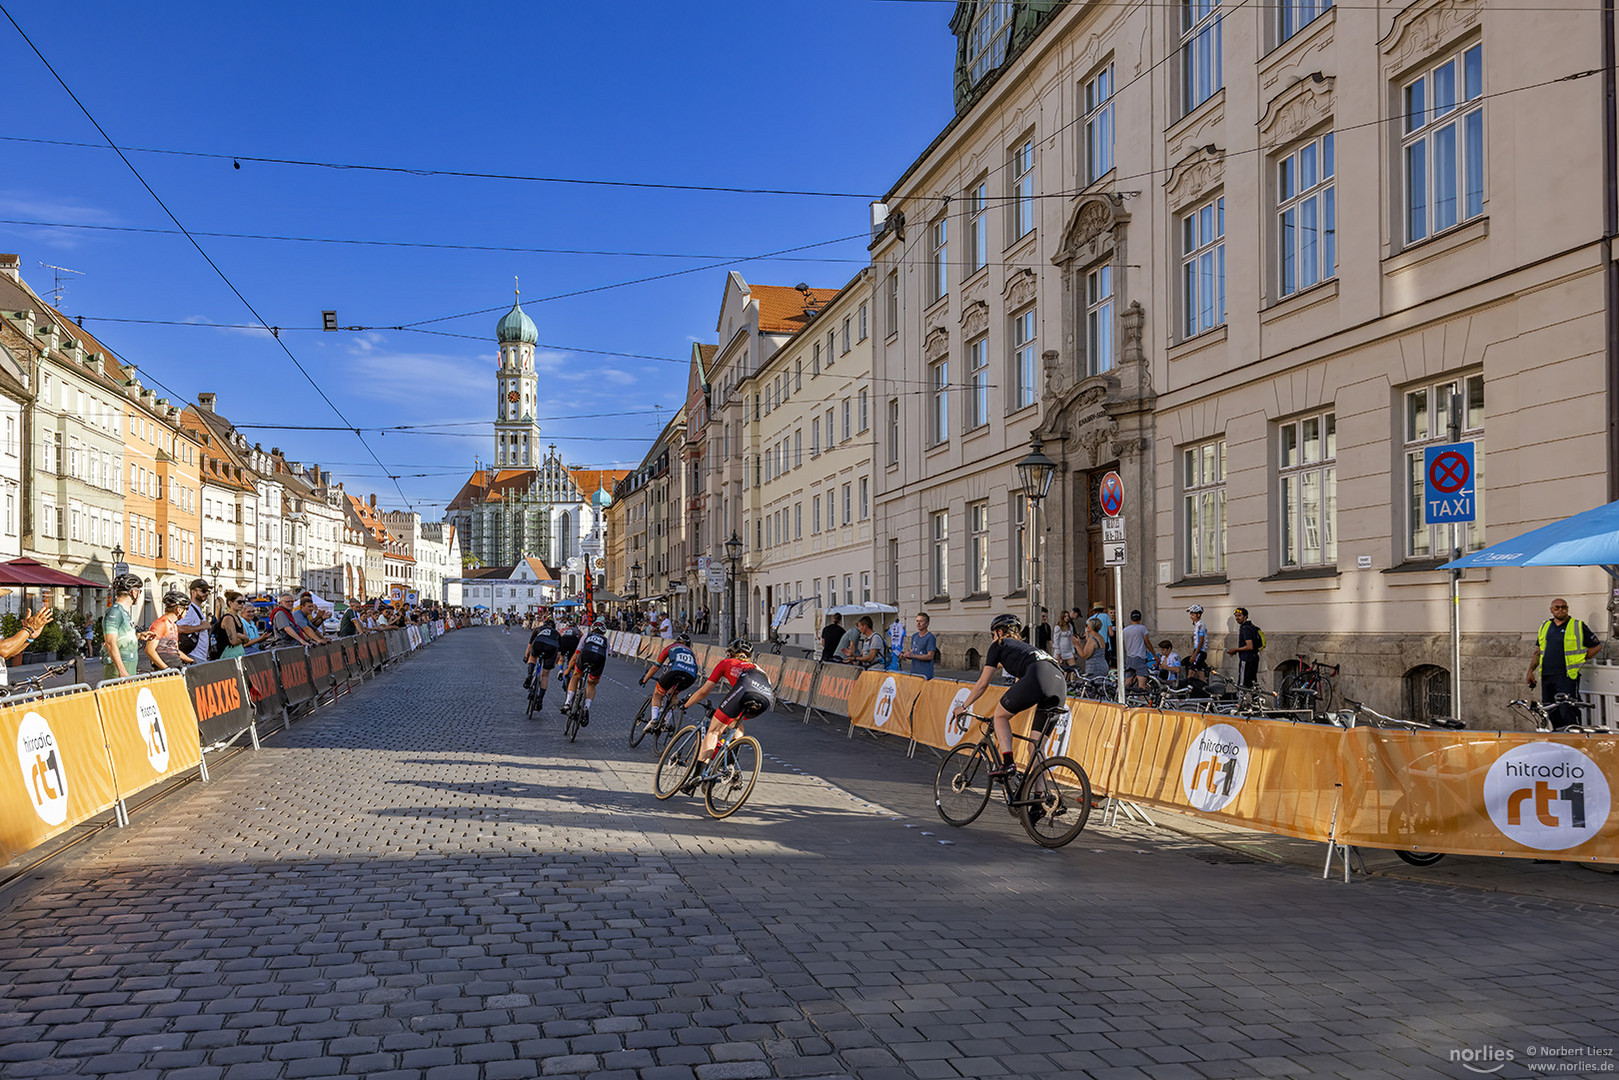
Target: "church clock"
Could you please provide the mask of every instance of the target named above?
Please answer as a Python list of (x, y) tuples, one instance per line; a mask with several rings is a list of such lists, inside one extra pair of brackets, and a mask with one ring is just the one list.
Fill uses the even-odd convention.
[(514, 389), (509, 391), (507, 395), (507, 400), (514, 404), (518, 402), (520, 396), (518, 391)]

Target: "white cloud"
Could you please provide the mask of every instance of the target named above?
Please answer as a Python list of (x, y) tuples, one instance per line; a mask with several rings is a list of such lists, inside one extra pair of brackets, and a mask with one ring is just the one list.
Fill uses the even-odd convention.
[[(0, 217), (34, 220), (65, 224), (112, 224), (117, 220), (113, 214), (75, 201), (49, 197), (42, 197), (26, 191), (0, 190)], [(0, 227), (0, 231), (26, 238), (32, 245), (59, 250), (74, 250), (84, 247), (94, 232), (72, 229), (7, 225)]]
[(492, 373), (485, 361), (464, 356), (390, 351), (382, 334), (361, 334), (348, 345), (349, 358), (343, 366), (355, 396), (388, 404), (427, 407), (437, 415), (453, 404), (487, 401), (493, 386)]

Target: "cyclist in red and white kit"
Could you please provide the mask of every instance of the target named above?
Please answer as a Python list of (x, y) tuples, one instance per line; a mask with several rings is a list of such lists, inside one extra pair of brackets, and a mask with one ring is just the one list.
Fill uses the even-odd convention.
[(753, 647), (746, 639), (738, 638), (730, 643), (727, 657), (716, 664), (706, 681), (687, 697), (682, 707), (689, 706), (703, 699), (716, 687), (724, 686), (728, 693), (714, 712), (699, 755), (699, 763), (706, 763), (715, 753), (720, 736), (729, 725), (738, 723), (738, 735), (746, 734), (740, 723), (746, 718), (758, 716), (774, 706), (773, 690), (766, 674), (752, 663)]

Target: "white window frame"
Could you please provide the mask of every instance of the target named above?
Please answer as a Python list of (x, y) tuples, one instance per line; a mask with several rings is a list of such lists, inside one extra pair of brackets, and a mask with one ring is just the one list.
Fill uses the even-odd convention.
[(968, 581), (967, 588), (969, 596), (988, 595), (990, 588), (989, 502), (985, 500), (969, 504), (969, 542)]
[(1224, 436), (1181, 448), (1182, 524), (1182, 566), (1185, 576), (1191, 578), (1224, 575), (1226, 568), (1226, 446)]
[(1009, 243), (1015, 243), (1033, 232), (1036, 226), (1036, 160), (1034, 139), (1031, 134), (1009, 150), (1008, 175), (1011, 179), (1009, 194)]
[(1284, 298), (1336, 277), (1336, 225), (1334, 133), (1329, 131), (1298, 145), (1275, 161), (1278, 296)]
[(1277, 44), (1284, 43), (1319, 17), (1327, 12), (1332, 6), (1334, 0), (1277, 0)]
[(971, 83), (976, 84), (1004, 61), (1011, 32), (1013, 8), (1012, 0), (981, 0), (970, 27), (967, 46), (967, 64)]
[(1011, 494), (1009, 505), (1009, 517), (1011, 548), (1010, 553), (1009, 582), (1013, 593), (1025, 591), (1027, 584), (1027, 516), (1028, 502), (1025, 492), (1017, 491)]
[(1081, 89), (1081, 109), (1083, 117), (1083, 151), (1085, 158), (1081, 168), (1081, 175), (1085, 186), (1095, 183), (1114, 168), (1114, 98), (1116, 87), (1113, 62), (1110, 61), (1084, 82)]
[(987, 334), (976, 338), (967, 344), (968, 372), (966, 430), (971, 431), (987, 425), (990, 419), (989, 390), (989, 345)]
[(899, 465), (901, 452), (900, 421), (901, 412), (899, 398), (889, 399), (888, 410), (889, 421), (888, 426), (888, 465), (895, 466)]
[[(1414, 244), (1483, 216), (1486, 198), (1487, 148), (1484, 109), (1484, 59), (1480, 42), (1447, 53), (1402, 84), (1400, 95), (1401, 144), (1400, 149), (1401, 231), (1406, 245)], [(1450, 175), (1448, 184), (1439, 167), (1449, 158)]]
[(1222, 25), (1221, 0), (1181, 0), (1181, 116), (1189, 115), (1223, 88)]
[(899, 320), (900, 302), (899, 278), (898, 269), (893, 269), (887, 276), (887, 283), (885, 299), (885, 329), (887, 336), (891, 337), (898, 334), (900, 329)]
[(1012, 315), (1010, 342), (1011, 351), (1010, 364), (1012, 372), (1014, 392), (1011, 403), (1011, 412), (1034, 405), (1038, 399), (1039, 388), (1038, 351), (1038, 324), (1036, 307), (1032, 305)]
[(949, 290), (948, 245), (948, 216), (942, 215), (929, 225), (928, 240), (930, 254), (928, 280), (928, 305), (934, 304), (943, 299)]
[(1278, 550), (1280, 567), (1287, 569), (1336, 566), (1336, 451), (1335, 412), (1326, 410), (1290, 420), (1278, 426), (1277, 443)]
[(1180, 246), (1178, 251), (1181, 273), (1181, 296), (1183, 305), (1182, 338), (1191, 338), (1223, 325), (1226, 321), (1224, 194), (1202, 203), (1180, 217), (1177, 233)]
[(987, 203), (987, 180), (981, 179), (967, 192), (967, 221), (966, 238), (968, 247), (965, 277), (970, 277), (987, 266), (989, 251)]
[[(1448, 398), (1453, 389), (1463, 395), (1463, 410), (1460, 439), (1474, 443), (1473, 479), (1476, 521), (1459, 525), (1459, 545), (1464, 554), (1484, 547), (1486, 515), (1485, 460), (1485, 422), (1486, 388), (1482, 373), (1475, 372), (1407, 389), (1402, 394), (1398, 431), (1403, 435), (1406, 462), (1405, 535), (1403, 546), (1406, 558), (1419, 560), (1446, 554), (1451, 550), (1450, 529), (1444, 525), (1423, 525), (1423, 497), (1425, 486), (1425, 447), (1449, 442), (1448, 419)], [(1426, 406), (1418, 406), (1418, 395), (1425, 395)]]
[(948, 521), (949, 513), (947, 509), (930, 514), (929, 538), (930, 548), (930, 584), (932, 595), (930, 599), (944, 599), (949, 597), (948, 569), (949, 557), (948, 537), (949, 533)]
[(937, 446), (949, 441), (949, 411), (948, 404), (949, 382), (949, 362), (947, 356), (939, 359), (929, 366), (929, 446)]
[(1110, 263), (1102, 263), (1089, 269), (1084, 276), (1086, 376), (1095, 376), (1110, 370), (1115, 366), (1115, 311), (1112, 267)]

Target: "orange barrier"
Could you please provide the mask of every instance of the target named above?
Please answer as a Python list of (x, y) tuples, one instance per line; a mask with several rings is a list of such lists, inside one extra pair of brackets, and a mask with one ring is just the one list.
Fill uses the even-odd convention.
[(1114, 775), (1119, 759), (1119, 749), (1124, 737), (1125, 711), (1115, 703), (1069, 698), (1066, 703), (1070, 713), (1067, 724), (1049, 733), (1048, 744), (1043, 751), (1052, 756), (1066, 756), (1079, 763), (1084, 769), (1096, 794), (1107, 794), (1113, 791)]
[(800, 706), (808, 704), (815, 676), (815, 665), (812, 661), (790, 658), (783, 661), (781, 676), (775, 687), (777, 700)]
[[(965, 739), (969, 744), (979, 738), (979, 728), (976, 722), (964, 716), (952, 722), (951, 715), (958, 701), (964, 701), (971, 689), (971, 684), (937, 679), (925, 682), (912, 709), (911, 720), (911, 736), (918, 743), (942, 750), (949, 750)], [(973, 706), (974, 711), (989, 716), (1006, 688), (992, 685)]]
[(1619, 862), (1619, 815), (1614, 814), (1612, 793), (1619, 785), (1619, 742), (1608, 736), (1473, 732), (1414, 732), (1357, 728), (1341, 733), (1337, 764), (1346, 781), (1337, 834), (1339, 843), (1369, 847), (1512, 857), (1554, 857), (1606, 862)]
[(24, 703), (0, 710), (0, 745), (16, 749), (15, 766), (0, 767), (0, 861), (6, 861), (114, 805), (118, 797), (92, 691), (84, 691)]
[(855, 726), (903, 737), (910, 737), (912, 708), (927, 682), (920, 677), (884, 671), (867, 671), (860, 675), (849, 701), (849, 716)]
[(849, 716), (849, 702), (861, 670), (849, 666), (829, 664), (823, 666), (813, 689), (810, 706), (817, 710), (839, 716)]
[(115, 683), (98, 688), (94, 695), (100, 714), (119, 798), (126, 797), (154, 783), (198, 765), (201, 759), (197, 719), (182, 675), (177, 672), (170, 676)]
[(1269, 720), (1255, 720), (1133, 709), (1126, 715), (1115, 775), (1109, 778), (1110, 793), (1129, 801), (1153, 804), (1281, 834), (1319, 841), (1330, 839), (1338, 779), (1337, 753), (1344, 731), (1330, 726)]
[(754, 655), (753, 661), (762, 670), (770, 681), (772, 688), (779, 687), (783, 660), (780, 655), (768, 653)]
[(640, 635), (638, 641), (636, 654), (638, 658), (649, 662), (655, 658), (661, 650), (662, 646), (661, 639), (646, 635)]

